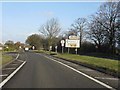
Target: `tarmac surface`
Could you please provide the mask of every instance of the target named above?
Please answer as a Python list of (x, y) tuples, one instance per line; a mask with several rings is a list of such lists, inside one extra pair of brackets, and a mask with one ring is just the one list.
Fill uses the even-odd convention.
[[(108, 85), (112, 87), (117, 89), (119, 85), (119, 79), (102, 73), (85, 67), (60, 59), (53, 57), (48, 55), (35, 53), (31, 52), (23, 52), (25, 53), (21, 53), (18, 59), (21, 60), (25, 60), (28, 62), (20, 69), (21, 70), (17, 72), (15, 76), (6, 83), (3, 87), (4, 88), (103, 88), (107, 90), (107, 87), (99, 83), (98, 83), (91, 79), (77, 72), (76, 72), (77, 70), (90, 76), (91, 77), (93, 77), (96, 81), (96, 79), (101, 81), (99, 82), (103, 82)], [(76, 71), (67, 67), (69, 66), (75, 69), (76, 69)], [(58, 61), (64, 63), (63, 65), (57, 62)]]

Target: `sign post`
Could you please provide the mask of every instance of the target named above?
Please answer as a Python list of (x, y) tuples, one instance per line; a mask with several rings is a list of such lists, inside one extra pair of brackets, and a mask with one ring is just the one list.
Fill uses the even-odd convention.
[(69, 51), (70, 51), (68, 46), (68, 53), (69, 55)]
[(9, 48), (8, 46), (6, 47), (7, 49), (8, 52), (8, 48)]
[(19, 46), (19, 50), (20, 49), (23, 47)]
[(64, 45), (65, 41), (63, 40), (61, 40), (62, 52), (63, 54), (64, 50)]
[(57, 50), (58, 46), (55, 46), (56, 54), (57, 52)]
[(6, 48), (8, 49), (10, 47), (7, 46)]
[(50, 46), (49, 49), (50, 54), (51, 54), (52, 46)]
[(35, 46), (32, 46), (33, 51), (35, 48)]
[(53, 50), (52, 49), (52, 46), (50, 46), (49, 51)]
[(75, 54), (76, 52), (76, 55), (78, 50), (76, 49), (80, 47), (80, 43), (78, 42), (80, 42), (79, 37), (75, 36), (69, 36), (69, 39), (66, 39), (65, 47), (69, 48), (68, 49), (68, 54), (69, 52), (70, 47), (71, 48), (75, 48)]
[(77, 48), (75, 50), (77, 55)]

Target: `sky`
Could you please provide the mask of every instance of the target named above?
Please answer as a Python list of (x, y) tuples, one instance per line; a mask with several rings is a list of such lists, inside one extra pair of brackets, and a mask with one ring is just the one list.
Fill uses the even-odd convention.
[[(0, 2), (0, 9), (2, 6), (2, 15), (0, 13), (0, 17), (2, 16), (2, 22), (0, 22), (0, 28), (2, 28), (2, 41), (3, 43), (7, 41), (7, 40), (11, 40), (15, 42), (19, 41), (24, 43), (28, 36), (32, 34), (39, 34), (39, 30), (40, 26), (46, 23), (46, 21), (52, 18), (56, 18), (58, 19), (60, 24), (62, 28), (62, 31), (66, 31), (74, 21), (78, 18), (88, 18), (97, 11), (102, 2), (2, 2), (2, 5)], [(1, 37), (1, 33), (0, 35)]]

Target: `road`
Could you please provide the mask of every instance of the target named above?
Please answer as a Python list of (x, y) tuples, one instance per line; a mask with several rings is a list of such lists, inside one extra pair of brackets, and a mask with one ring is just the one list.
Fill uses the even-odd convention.
[(23, 68), (9, 81), (5, 84), (3, 88), (105, 88), (105, 87), (99, 84), (92, 80), (91, 80), (69, 68), (48, 58), (44, 57), (42, 54), (38, 54), (30, 52), (26, 52), (19, 58), (23, 58), (22, 57), (27, 60), (27, 62)]

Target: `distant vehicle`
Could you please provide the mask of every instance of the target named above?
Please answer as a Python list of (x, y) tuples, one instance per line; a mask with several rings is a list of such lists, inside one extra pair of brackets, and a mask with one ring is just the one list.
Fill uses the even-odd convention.
[(27, 47), (25, 47), (25, 51), (28, 51), (30, 49)]

